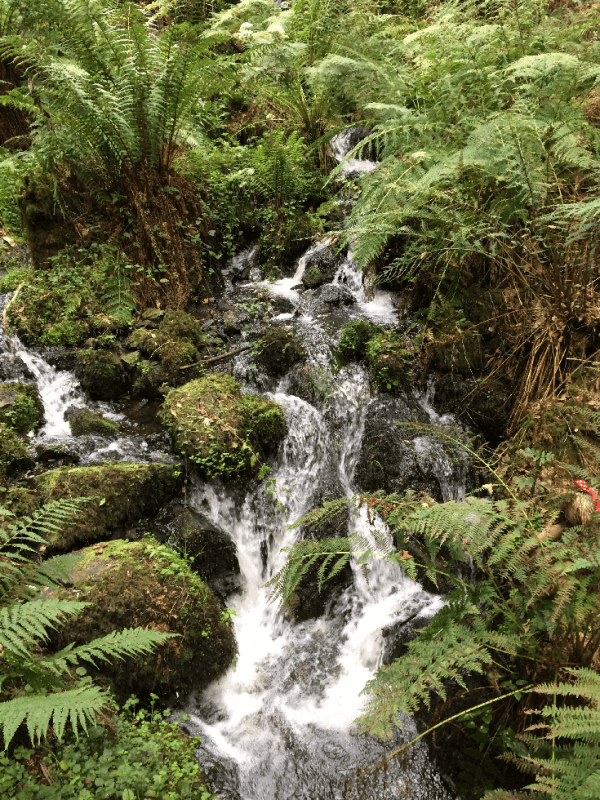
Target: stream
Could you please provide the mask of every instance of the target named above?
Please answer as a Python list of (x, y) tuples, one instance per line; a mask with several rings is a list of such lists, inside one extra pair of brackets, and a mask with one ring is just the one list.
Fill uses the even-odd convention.
[[(366, 291), (351, 252), (341, 259), (329, 284), (307, 291), (299, 285), (309, 262), (329, 245), (323, 242), (313, 245), (297, 263), (294, 274), (273, 282), (263, 282), (252, 265), (253, 249), (240, 253), (231, 265), (234, 272), (247, 263), (248, 289), (264, 291), (286, 300), (286, 308), (274, 321), (292, 325), (306, 342), (308, 370), (319, 377), (319, 402), (310, 402), (295, 392), (293, 376), (286, 375), (275, 383), (253, 368), (250, 352), (241, 353), (226, 365), (247, 391), (263, 393), (283, 407), (290, 430), (271, 468), (272, 486), (263, 482), (247, 491), (191, 475), (187, 504), (234, 540), (240, 567), (240, 588), (225, 601), (232, 610), (239, 655), (230, 672), (203, 692), (181, 699), (180, 709), (190, 715), (184, 729), (202, 738), (198, 758), (222, 797), (231, 800), (354, 800), (451, 800), (456, 797), (433, 766), (424, 743), (414, 745), (402, 759), (392, 758), (360, 779), (356, 771), (373, 765), (417, 734), (415, 723), (407, 717), (390, 742), (357, 732), (355, 721), (364, 708), (363, 688), (384, 660), (387, 633), (417, 617), (426, 618), (438, 611), (444, 599), (427, 592), (390, 563), (375, 560), (369, 567), (368, 581), (354, 563), (348, 584), (330, 595), (323, 615), (296, 624), (271, 601), (266, 583), (286, 562), (282, 549), (296, 541), (300, 531), (289, 527), (334, 487), (337, 497), (351, 497), (361, 490), (355, 475), (371, 407), (368, 372), (356, 363), (339, 368), (332, 355), (342, 323), (362, 317), (392, 329), (398, 325), (399, 298), (383, 290)], [(32, 440), (33, 449), (61, 447), (83, 465), (108, 461), (174, 461), (170, 443), (164, 432), (137, 432), (134, 426), (116, 439), (99, 436), (72, 437), (64, 414), (70, 406), (88, 406), (121, 423), (126, 419), (116, 404), (90, 402), (71, 373), (54, 369), (40, 356), (23, 346), (16, 335), (0, 340), (5, 380), (35, 380), (45, 407), (45, 423)], [(444, 500), (464, 497), (467, 466), (450, 458), (439, 443), (422, 435), (414, 438), (414, 458), (423, 471), (434, 475)], [(453, 425), (454, 419), (439, 415), (427, 393), (411, 388), (406, 400), (426, 419), (439, 425)], [(365, 512), (351, 513), (346, 530), (372, 536)], [(343, 169), (366, 171), (376, 164), (361, 160)], [(333, 150), (341, 161), (346, 151), (341, 140)], [(226, 291), (235, 299), (236, 287), (230, 282)]]

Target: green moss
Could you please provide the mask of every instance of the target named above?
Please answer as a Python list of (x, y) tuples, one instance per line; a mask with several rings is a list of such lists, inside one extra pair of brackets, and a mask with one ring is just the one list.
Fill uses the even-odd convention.
[(302, 342), (290, 327), (278, 325), (274, 325), (268, 329), (257, 346), (255, 354), (255, 361), (262, 366), (270, 375), (279, 376), (283, 374), (295, 363), (302, 360), (307, 356)]
[(43, 419), (44, 408), (36, 387), (32, 385), (19, 383), (0, 384), (0, 421), (8, 426), (18, 433), (25, 435), (39, 427)]
[(119, 431), (119, 424), (104, 417), (101, 413), (92, 411), (88, 409), (77, 409), (69, 419), (69, 423), (72, 434), (76, 436), (93, 434), (106, 435), (116, 435)]
[(209, 477), (235, 478), (258, 468), (260, 459), (272, 453), (286, 433), (287, 427), (280, 405), (255, 395), (242, 395), (239, 385), (231, 376), (220, 373), (215, 373), (189, 383), (170, 392), (166, 397), (162, 414), (162, 421), (174, 436), (178, 449), (198, 464), (201, 470)]
[[(181, 367), (196, 362), (200, 356), (198, 348), (205, 346), (207, 339), (198, 322), (191, 314), (173, 311), (165, 313), (157, 329), (139, 328), (133, 332), (128, 341), (130, 347), (147, 355), (148, 359), (139, 364), (135, 377), (134, 390), (140, 393), (155, 393), (162, 384), (176, 385), (190, 378), (189, 374), (182, 375)], [(152, 314), (152, 321), (157, 321), (158, 315)]]
[(309, 288), (312, 288), (319, 285), (322, 279), (321, 273), (318, 268), (312, 266), (304, 275), (302, 281), (305, 286)]
[(93, 501), (82, 507), (79, 520), (66, 529), (54, 532), (48, 535), (49, 544), (59, 549), (68, 549), (75, 545), (97, 540), (119, 526), (130, 524), (142, 517), (158, 512), (159, 508), (180, 490), (182, 482), (178, 469), (171, 465), (161, 464), (121, 463), (120, 464), (70, 468), (66, 467), (50, 471), (36, 477), (35, 485), (45, 501), (65, 497), (95, 497)]
[(347, 324), (342, 329), (338, 349), (344, 359), (362, 361), (366, 356), (366, 348), (369, 341), (376, 334), (382, 332), (382, 328), (365, 320), (359, 320)]
[(140, 626), (180, 634), (142, 660), (121, 662), (102, 666), (102, 673), (111, 680), (122, 700), (132, 692), (145, 698), (152, 692), (162, 695), (176, 691), (183, 693), (203, 687), (224, 673), (232, 662), (235, 652), (235, 641), (229, 618), (211, 591), (198, 576), (192, 573), (185, 561), (154, 539), (149, 538), (142, 542), (130, 543), (115, 541), (83, 550), (83, 557), (71, 575), (74, 590), (60, 592), (63, 597), (75, 596), (92, 603), (84, 612), (61, 627), (59, 645), (86, 643), (113, 630)]
[(402, 338), (394, 332), (381, 332), (373, 336), (366, 345), (366, 360), (369, 365), (371, 386), (376, 390), (386, 392), (392, 392), (404, 385), (411, 375), (410, 369), (412, 356), (411, 352)]
[(9, 427), (0, 422), (0, 476), (6, 476), (19, 462), (25, 460), (27, 455), (26, 448), (24, 444)]

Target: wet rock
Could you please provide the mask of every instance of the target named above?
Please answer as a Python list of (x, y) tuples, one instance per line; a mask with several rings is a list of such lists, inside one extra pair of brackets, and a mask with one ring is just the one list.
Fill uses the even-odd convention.
[(122, 395), (128, 392), (130, 385), (130, 380), (121, 362), (119, 355), (111, 351), (105, 350), (84, 349), (77, 352), (77, 365), (75, 371), (83, 389), (95, 400), (117, 400)]
[(48, 543), (58, 550), (65, 550), (81, 544), (96, 540), (121, 527), (138, 521), (140, 517), (153, 515), (169, 500), (181, 490), (183, 483), (180, 470), (173, 465), (140, 463), (120, 463), (115, 464), (81, 467), (62, 467), (35, 477), (34, 484), (45, 501), (63, 498), (89, 497), (93, 499), (81, 506), (76, 521), (48, 535)]
[(165, 311), (161, 309), (157, 308), (150, 308), (145, 311), (142, 315), (142, 319), (154, 323), (159, 324), (165, 315)]
[(292, 301), (288, 298), (282, 296), (274, 297), (271, 303), (271, 309), (274, 314), (294, 313), (295, 307)]
[(3, 353), (2, 360), (0, 363), (0, 381), (23, 380), (30, 381), (34, 381), (34, 375), (22, 359), (18, 356), (12, 356), (7, 353)]
[(434, 391), (434, 400), (436, 407), (441, 411), (453, 413), (473, 430), (479, 432), (490, 445), (495, 447), (505, 439), (509, 420), (511, 405), (511, 387), (503, 381), (496, 381), (480, 388), (474, 380), (446, 373), (435, 375)]
[(440, 462), (444, 453), (439, 444), (431, 444), (420, 430), (402, 426), (397, 423), (427, 422), (423, 412), (415, 407), (403, 392), (398, 397), (380, 396), (371, 400), (367, 409), (364, 435), (354, 477), (360, 491), (370, 492), (382, 490), (386, 493), (403, 492), (408, 489), (424, 492), (440, 502), (443, 498), (442, 484), (446, 465)]
[(137, 350), (121, 355), (121, 360), (126, 370), (134, 370), (139, 363), (142, 359), (140, 351)]
[(227, 533), (216, 526), (205, 517), (178, 501), (174, 501), (165, 506), (152, 522), (151, 531), (156, 537), (185, 554), (190, 560), (191, 567), (222, 600), (240, 588), (240, 568), (235, 544)]
[(78, 463), (80, 460), (80, 456), (73, 447), (65, 444), (54, 443), (43, 443), (35, 447), (36, 461), (43, 463), (67, 460), (72, 463)]
[(302, 341), (291, 327), (280, 325), (273, 325), (266, 330), (261, 339), (254, 356), (256, 363), (263, 367), (268, 374), (274, 377), (281, 376), (294, 364), (306, 358), (306, 352)]
[(202, 580), (189, 569), (186, 562), (151, 539), (133, 543), (121, 541), (104, 542), (81, 551), (82, 558), (70, 572), (72, 588), (59, 590), (56, 595), (65, 599), (85, 600), (91, 604), (83, 612), (60, 627), (52, 642), (56, 648), (87, 643), (112, 631), (135, 627), (145, 627), (178, 635), (142, 658), (119, 660), (100, 665), (101, 674), (110, 680), (121, 702), (133, 693), (147, 700), (151, 692), (158, 694), (164, 699), (177, 693), (185, 695), (193, 689), (201, 689), (222, 675), (232, 663), (236, 650), (234, 635), (230, 620), (215, 596)]
[(305, 271), (302, 278), (302, 284), (307, 288), (317, 288), (325, 284), (329, 284), (333, 279), (342, 260), (338, 254), (331, 248), (318, 249), (307, 258)]
[(26, 469), (34, 464), (28, 455), (25, 444), (17, 437), (13, 430), (4, 424), (0, 422), (0, 478), (4, 477), (11, 474), (20, 469)]
[(261, 460), (274, 453), (287, 432), (287, 426), (282, 409), (278, 404), (257, 395), (250, 394), (242, 395), (238, 384), (233, 377), (222, 373), (214, 373), (171, 391), (165, 399), (162, 421), (174, 437), (178, 449), (192, 460), (204, 475), (226, 479), (234, 479), (258, 471)]
[(135, 377), (133, 388), (135, 395), (157, 396), (162, 385), (177, 385), (190, 379), (190, 373), (180, 369), (196, 362), (200, 359), (200, 351), (205, 352), (207, 339), (197, 319), (188, 313), (176, 311), (167, 311), (156, 329), (154, 320), (148, 320), (150, 327), (136, 329), (129, 338), (128, 345), (137, 352), (144, 354), (148, 358), (142, 359), (131, 354), (125, 364), (127, 369), (135, 368)]
[(22, 383), (5, 383), (0, 385), (0, 421), (18, 433), (24, 435), (39, 428), (44, 419), (44, 407), (36, 386)]
[(241, 334), (245, 325), (249, 324), (251, 320), (250, 315), (246, 312), (240, 311), (229, 310), (225, 312), (223, 320), (224, 330), (225, 334), (229, 336), (235, 336)]
[(345, 287), (337, 285), (328, 284), (321, 287), (317, 292), (315, 296), (319, 303), (331, 307), (337, 307), (343, 305), (351, 305), (357, 301), (350, 291)]
[(106, 418), (100, 412), (96, 412), (86, 408), (79, 408), (71, 406), (64, 415), (69, 423), (71, 431), (74, 436), (78, 436), (94, 434), (113, 437), (119, 434), (119, 424)]

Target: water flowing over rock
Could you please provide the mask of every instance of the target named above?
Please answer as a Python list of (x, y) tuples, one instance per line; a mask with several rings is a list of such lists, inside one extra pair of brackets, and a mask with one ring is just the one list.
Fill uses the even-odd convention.
[[(299, 590), (292, 612), (284, 613), (271, 601), (267, 583), (285, 563), (286, 551), (300, 536), (346, 535), (356, 532), (374, 542), (365, 510), (357, 512), (349, 499), (361, 491), (423, 490), (440, 501), (463, 496), (469, 472), (454, 448), (430, 435), (422, 425), (432, 423), (456, 435), (453, 418), (438, 416), (427, 396), (409, 384), (390, 395), (373, 395), (365, 365), (340, 361), (336, 350), (342, 325), (363, 318), (393, 331), (398, 331), (400, 298), (388, 291), (366, 286), (351, 251), (339, 254), (327, 239), (313, 244), (297, 262), (293, 275), (270, 282), (262, 280), (253, 261), (256, 251), (251, 248), (240, 254), (224, 272), (223, 308), (249, 309), (230, 318), (203, 322), (201, 329), (229, 337), (228, 345), (235, 354), (216, 369), (232, 373), (244, 396), (259, 394), (282, 409), (288, 429), (284, 440), (265, 455), (266, 480), (249, 474), (226, 482), (201, 475), (190, 462), (186, 466), (186, 494), (168, 503), (168, 497), (150, 527), (165, 542), (186, 546), (196, 568), (231, 609), (238, 650), (237, 662), (219, 681), (179, 701), (190, 717), (186, 729), (201, 736), (199, 759), (223, 797), (236, 800), (384, 800), (405, 796), (420, 800), (451, 800), (454, 796), (430, 762), (425, 744), (413, 745), (405, 758), (392, 760), (358, 778), (357, 770), (370, 767), (416, 734), (415, 722), (407, 718), (391, 742), (357, 732), (354, 722), (366, 702), (360, 693), (377, 668), (403, 645), (404, 633), (416, 619), (422, 624), (440, 608), (444, 600), (406, 577), (399, 568), (379, 559), (370, 564), (367, 578), (354, 562), (320, 593), (315, 579)], [(123, 405), (90, 399), (72, 372), (53, 368), (42, 357), (24, 348), (15, 335), (0, 342), (8, 380), (35, 381), (45, 410), (45, 423), (33, 437), (33, 450), (51, 466), (76, 463), (85, 468), (103, 461), (174, 464), (170, 441), (154, 422), (154, 408), (144, 417), (145, 403), (130, 404), (128, 418)], [(271, 323), (290, 325), (299, 355), (269, 370), (260, 364), (251, 345)], [(347, 498), (348, 506), (336, 526), (318, 533), (291, 526), (326, 499)], [(72, 436), (67, 411), (75, 406), (119, 424), (120, 429)], [(342, 135), (332, 143), (337, 159), (345, 159), (357, 134)], [(374, 161), (347, 160), (344, 172), (373, 170)], [(128, 368), (119, 363), (119, 376)], [(412, 430), (397, 423), (413, 423)]]

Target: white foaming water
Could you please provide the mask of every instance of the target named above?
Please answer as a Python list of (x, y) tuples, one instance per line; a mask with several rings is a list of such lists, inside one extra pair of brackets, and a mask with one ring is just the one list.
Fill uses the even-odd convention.
[(353, 149), (352, 138), (354, 129), (351, 128), (341, 132), (332, 138), (330, 143), (334, 157), (338, 163), (342, 164), (342, 173), (345, 177), (351, 174), (365, 174), (371, 172), (378, 166), (379, 162), (365, 159), (361, 159), (347, 158), (348, 153)]
[(395, 325), (397, 321), (397, 310), (392, 293), (373, 286), (368, 295), (363, 283), (363, 275), (350, 250), (334, 277), (333, 285), (342, 285), (349, 289), (355, 297), (358, 306), (363, 315), (374, 322), (385, 325)]
[(300, 302), (300, 296), (297, 290), (292, 289), (301, 282), (304, 275), (308, 261), (315, 253), (325, 249), (329, 246), (327, 241), (322, 241), (313, 244), (298, 261), (296, 270), (293, 276), (289, 278), (284, 278), (274, 281), (262, 281), (260, 285), (263, 285), (274, 295), (286, 297), (296, 304)]
[[(359, 694), (381, 661), (383, 647), (382, 628), (419, 614), (432, 615), (442, 602), (405, 577), (397, 566), (376, 559), (367, 584), (361, 571), (353, 567), (355, 586), (345, 590), (337, 605), (335, 614), (295, 625), (270, 602), (266, 582), (284, 565), (286, 554), (280, 550), (297, 539), (297, 531), (287, 527), (311, 507), (312, 497), (334, 452), (339, 483), (350, 496), (352, 475), (360, 448), (369, 393), (366, 372), (358, 367), (341, 374), (338, 390), (330, 397), (321, 412), (295, 396), (280, 394), (270, 396), (283, 406), (290, 430), (274, 474), (278, 499), (285, 503), (285, 512), (278, 508), (263, 486), (236, 503), (233, 491), (199, 483), (192, 493), (191, 506), (230, 533), (236, 544), (243, 582), (243, 592), (229, 601), (236, 614), (234, 621), (239, 653), (235, 667), (198, 698), (191, 698), (185, 710), (191, 715), (191, 728), (202, 735), (202, 761), (219, 763), (219, 784), (230, 800), (336, 800), (342, 797), (345, 777), (353, 775), (355, 769), (378, 760), (390, 747), (370, 737), (351, 735), (354, 720), (362, 711), (364, 698)], [(412, 797), (423, 800), (447, 800), (447, 796), (417, 747), (414, 758), (429, 777), (414, 779)], [(387, 788), (357, 797), (385, 799), (397, 796), (399, 781), (408, 779), (406, 769), (398, 776), (391, 771)], [(365, 514), (350, 517), (349, 529), (371, 537)], [(407, 721), (404, 737), (414, 732), (413, 722)]]

